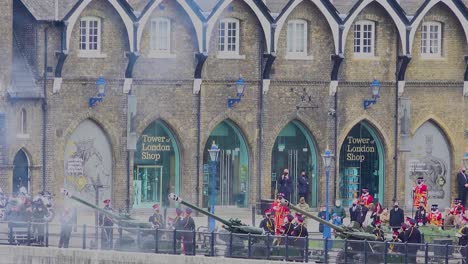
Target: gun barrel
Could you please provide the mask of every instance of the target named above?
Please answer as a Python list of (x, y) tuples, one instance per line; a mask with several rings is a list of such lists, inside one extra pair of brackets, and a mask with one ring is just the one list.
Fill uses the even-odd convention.
[(215, 215), (200, 208), (190, 203), (185, 201), (174, 193), (171, 193), (168, 195), (169, 199), (173, 200), (182, 204), (205, 215), (209, 217), (211, 217), (227, 226), (232, 227), (232, 224), (228, 221)]
[(335, 225), (319, 217), (314, 215), (311, 213), (301, 209), (299, 207), (295, 206), (292, 204), (287, 200), (283, 198), (280, 201), (282, 205), (286, 206), (291, 209), (309, 217), (323, 224), (328, 226), (333, 229), (334, 229), (339, 232), (344, 232), (346, 231), (343, 227)]

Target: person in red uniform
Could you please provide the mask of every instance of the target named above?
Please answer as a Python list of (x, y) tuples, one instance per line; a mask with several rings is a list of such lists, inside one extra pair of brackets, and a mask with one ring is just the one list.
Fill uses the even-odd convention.
[(371, 194), (369, 193), (368, 188), (364, 187), (363, 189), (362, 187), (362, 193), (360, 197), (360, 202), (363, 202), (364, 204), (364, 206), (369, 207), (370, 204), (373, 203), (373, 198)]
[(431, 212), (427, 215), (428, 223), (436, 226), (441, 227), (443, 222), (442, 215), (442, 213), (438, 211), (438, 206), (437, 204), (433, 204), (431, 207)]
[(457, 198), (455, 198), (454, 201), (454, 206), (452, 208), (451, 213), (453, 209), (453, 215), (465, 215), (465, 208), (461, 203), (461, 199)]
[(281, 234), (280, 229), (281, 226), (283, 226), (285, 217), (289, 214), (290, 210), (285, 206), (283, 206), (280, 202), (280, 200), (284, 197), (283, 193), (278, 193), (277, 195), (277, 199), (273, 202), (272, 207), (273, 212), (274, 210), (274, 221), (275, 225), (276, 235), (280, 235)]
[(417, 209), (419, 208), (420, 204), (423, 205), (426, 210), (427, 210), (427, 186), (424, 182), (424, 178), (420, 176), (420, 177), (417, 178), (417, 184), (413, 189), (413, 206)]

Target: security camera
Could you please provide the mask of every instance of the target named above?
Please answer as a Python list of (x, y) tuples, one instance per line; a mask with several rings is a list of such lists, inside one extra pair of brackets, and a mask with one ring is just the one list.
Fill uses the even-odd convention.
[(330, 116), (334, 116), (333, 117), (336, 115), (336, 110), (332, 108), (331, 107), (328, 111), (328, 115)]

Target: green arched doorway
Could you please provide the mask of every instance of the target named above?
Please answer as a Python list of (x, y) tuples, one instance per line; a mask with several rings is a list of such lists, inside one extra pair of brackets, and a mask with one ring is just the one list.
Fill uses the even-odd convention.
[(287, 168), (293, 181), (293, 189), (291, 195), (291, 199), (293, 203), (297, 203), (300, 197), (298, 197), (297, 180), (303, 170), (305, 171), (309, 178), (310, 188), (309, 195), (306, 202), (312, 207), (317, 207), (317, 177), (318, 173), (317, 169), (317, 152), (315, 143), (311, 134), (300, 121), (290, 121), (281, 131), (277, 137), (272, 152), (271, 173), (271, 196), (273, 199), (278, 189), (278, 183), (277, 178), (281, 176), (283, 170)]
[(378, 198), (382, 203), (384, 196), (384, 161), (385, 161), (383, 144), (375, 129), (365, 122), (360, 122), (351, 129), (341, 147), (339, 163), (339, 197), (342, 201), (344, 207), (351, 206), (353, 199), (360, 197), (362, 187), (367, 187), (370, 193), (373, 197)]
[(207, 208), (211, 193), (211, 163), (208, 151), (214, 141), (220, 149), (219, 157), (217, 165), (216, 184), (216, 205), (236, 205), (240, 207), (247, 207), (249, 194), (249, 155), (247, 145), (243, 135), (237, 126), (229, 120), (225, 120), (216, 126), (210, 135), (203, 149), (203, 206)]
[(173, 133), (163, 121), (159, 120), (149, 125), (143, 132), (137, 143), (137, 150), (134, 155), (133, 186), (133, 207), (149, 207), (155, 203), (161, 204), (168, 207), (168, 194), (172, 192), (179, 194), (180, 188), (180, 153), (177, 141)]

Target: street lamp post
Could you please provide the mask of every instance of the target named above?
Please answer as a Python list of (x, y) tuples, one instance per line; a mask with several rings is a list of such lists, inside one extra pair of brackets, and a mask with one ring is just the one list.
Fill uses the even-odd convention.
[(365, 99), (363, 102), (363, 103), (364, 110), (367, 110), (370, 106), (370, 105), (378, 103), (377, 102), (377, 100), (380, 96), (381, 83), (377, 80), (375, 80), (371, 83), (370, 87), (372, 95), (372, 99), (370, 100)]
[[(216, 176), (217, 168), (216, 168), (220, 150), (213, 140), (212, 147), (208, 150), (212, 164), (211, 168), (212, 170), (211, 197), (210, 207), (210, 211), (213, 215), (215, 212), (215, 206), (216, 186)], [(210, 231), (214, 231), (215, 227), (215, 219), (211, 217), (209, 219), (209, 229)]]
[[(326, 174), (326, 199), (325, 203), (326, 211), (326, 221), (330, 221), (329, 208), (329, 178), (331, 162), (334, 156), (327, 146), (326, 150), (322, 156), (325, 170)], [(330, 227), (325, 225), (324, 228), (323, 234), (323, 238), (328, 239), (332, 238), (331, 237), (331, 232)]]

